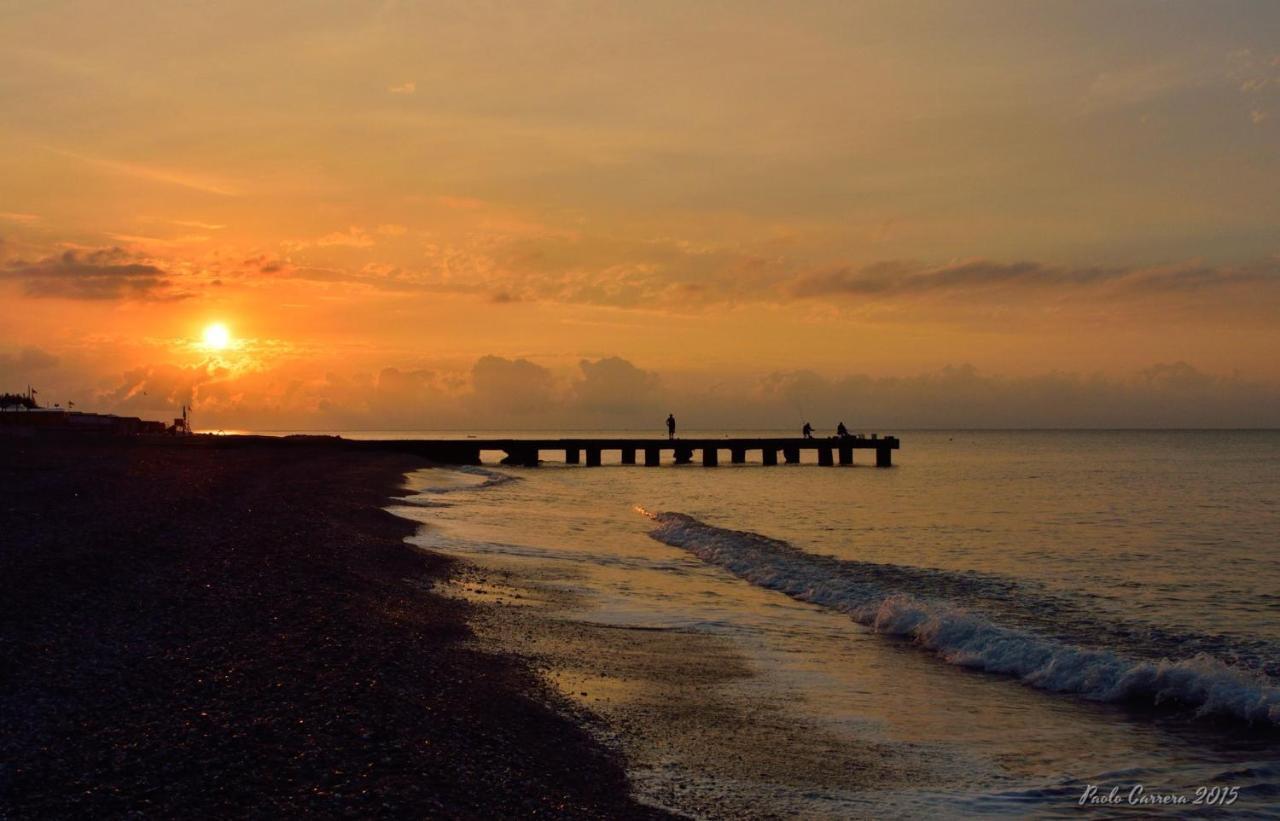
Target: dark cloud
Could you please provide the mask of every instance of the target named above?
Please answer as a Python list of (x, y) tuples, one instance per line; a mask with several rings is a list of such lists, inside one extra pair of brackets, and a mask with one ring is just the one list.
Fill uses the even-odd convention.
[[(668, 410), (688, 429), (797, 429), (806, 420), (828, 433), (840, 420), (859, 431), (888, 432), (922, 428), (1280, 428), (1280, 386), (1201, 371), (1187, 362), (1160, 363), (1125, 376), (1054, 372), (1016, 378), (989, 374), (964, 364), (906, 377), (836, 376), (803, 370), (720, 381), (678, 374), (664, 378), (617, 357), (581, 361), (577, 378), (565, 379), (528, 360), (485, 356), (469, 372), (387, 368), (370, 375), (317, 374), (294, 364), (236, 375), (210, 361), (188, 368), (160, 365), (130, 370), (109, 390), (96, 394), (94, 408), (169, 419), (182, 404), (194, 404), (200, 424), (213, 428), (316, 429), (450, 428), (467, 430), (609, 428), (651, 429), (660, 434)], [(39, 385), (78, 396), (89, 392), (52, 384), (44, 377)]]
[(865, 264), (843, 261), (823, 266), (781, 247), (768, 254), (749, 246), (697, 247), (673, 240), (631, 241), (608, 238), (555, 237), (524, 238), (483, 248), (457, 250), (441, 257), (439, 272), (428, 269), (410, 275), (365, 281), (375, 286), (484, 293), (496, 302), (513, 300), (688, 311), (729, 304), (782, 303), (811, 300), (899, 303), (946, 299), (979, 304), (988, 300), (1123, 301), (1133, 304), (1153, 295), (1167, 298), (1164, 306), (1177, 309), (1176, 295), (1194, 292), (1208, 300), (1195, 308), (1205, 315), (1230, 316), (1242, 306), (1248, 311), (1254, 300), (1239, 298), (1245, 286), (1256, 288), (1272, 301), (1280, 299), (1280, 260), (1272, 258), (1232, 266), (1191, 262), (1154, 266), (1058, 265), (1042, 261), (978, 259), (941, 263), (886, 259)]
[(427, 369), (404, 370), (388, 366), (380, 371), (371, 389), (367, 390), (363, 406), (370, 417), (377, 420), (377, 427), (411, 428), (416, 427), (438, 427), (440, 422), (439, 415), (441, 407), (447, 399), (446, 390), (436, 373)]
[(58, 357), (34, 346), (27, 346), (15, 353), (0, 353), (0, 375), (9, 376), (42, 371), (55, 367), (59, 361)]
[(578, 364), (583, 377), (572, 385), (573, 410), (580, 412), (614, 418), (639, 413), (652, 413), (660, 404), (660, 381), (657, 375), (639, 368), (627, 360), (617, 357), (607, 357), (595, 361), (583, 360)]
[(0, 271), (0, 277), (21, 282), (27, 296), (86, 300), (177, 300), (191, 295), (176, 289), (168, 273), (156, 265), (138, 260), (119, 247), (85, 252), (72, 250), (34, 262), (17, 260), (7, 263)]
[(228, 370), (212, 362), (206, 362), (186, 367), (169, 364), (161, 364), (136, 368), (125, 372), (114, 388), (100, 393), (95, 398), (95, 402), (115, 412), (137, 414), (159, 419), (174, 413), (183, 405), (194, 406), (200, 387), (230, 374)]
[(1226, 286), (1266, 283), (1280, 286), (1280, 262), (1269, 260), (1239, 267), (1217, 267), (1196, 264), (1166, 267), (1057, 267), (1029, 261), (1006, 263), (987, 260), (977, 260), (933, 267), (903, 262), (881, 262), (859, 268), (843, 267), (797, 275), (783, 286), (784, 294), (797, 298), (849, 295), (858, 296), (984, 293), (999, 289), (1050, 290), (1065, 294), (1091, 288), (1134, 293), (1202, 290)]
[(264, 255), (258, 255), (244, 260), (242, 264), (246, 271), (268, 275), (287, 275), (290, 271), (291, 266), (286, 261)]
[(487, 418), (526, 417), (547, 411), (557, 404), (554, 377), (549, 370), (525, 359), (508, 359), (496, 356), (486, 356), (479, 359), (472, 368), (472, 392), (469, 403), (473, 410)]
[(39, 386), (43, 386), (48, 375), (59, 363), (59, 358), (37, 347), (28, 346), (12, 353), (0, 353), (0, 390), (17, 391), (37, 380)]

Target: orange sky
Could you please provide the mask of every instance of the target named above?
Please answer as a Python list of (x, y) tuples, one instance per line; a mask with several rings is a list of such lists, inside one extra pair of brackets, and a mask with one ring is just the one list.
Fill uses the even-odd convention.
[[(189, 400), (217, 427), (635, 425), (676, 406), (709, 424), (794, 424), (794, 405), (875, 417), (880, 424), (1014, 424), (976, 399), (957, 407), (956, 395), (1001, 395), (1032, 424), (1279, 424), (1280, 367), (1280, 7), (1273, 3), (975, 2), (434, 4), (430, 3), (8, 4), (0, 10), (0, 372), (6, 390), (39, 384), (43, 399), (162, 416)], [(236, 344), (220, 352), (200, 345), (203, 327), (218, 320), (230, 327)]]

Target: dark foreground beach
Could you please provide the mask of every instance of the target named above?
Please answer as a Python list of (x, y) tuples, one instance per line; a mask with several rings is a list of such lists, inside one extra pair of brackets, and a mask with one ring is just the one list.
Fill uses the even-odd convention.
[(557, 709), (556, 698), (520, 661), (476, 649), (466, 624), (468, 604), (430, 592), (454, 568), (449, 560), (412, 549), (402, 541), (415, 526), (382, 510), (417, 460), (407, 455), (358, 451), (334, 443), (227, 441), (203, 444), (0, 439), (0, 586), (0, 817), (231, 816), (279, 814), (452, 816), (543, 815), (646, 817), (657, 813), (631, 801), (621, 762)]

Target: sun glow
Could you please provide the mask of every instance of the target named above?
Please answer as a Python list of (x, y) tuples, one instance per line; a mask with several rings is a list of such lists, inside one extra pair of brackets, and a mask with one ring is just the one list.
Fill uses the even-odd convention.
[(203, 342), (205, 347), (212, 350), (224, 350), (231, 344), (231, 335), (227, 326), (221, 323), (213, 323), (204, 328), (203, 335)]

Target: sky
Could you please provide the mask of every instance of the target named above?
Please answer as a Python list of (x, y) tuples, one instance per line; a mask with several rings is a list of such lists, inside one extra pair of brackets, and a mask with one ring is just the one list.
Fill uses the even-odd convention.
[[(996, 2), (321, 2), (120, 3), (0, 1), (0, 390), (37, 387), (44, 402), (170, 419), (186, 403), (206, 429), (658, 427), (669, 411), (694, 427), (819, 426), (951, 427), (1280, 426), (1280, 4), (1273, 2)], [(205, 328), (218, 322), (231, 333), (226, 347), (205, 343)]]

